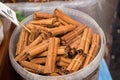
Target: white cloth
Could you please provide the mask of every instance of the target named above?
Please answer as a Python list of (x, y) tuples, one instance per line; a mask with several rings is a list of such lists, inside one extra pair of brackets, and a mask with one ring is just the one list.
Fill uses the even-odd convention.
[(2, 42), (4, 37), (3, 29), (3, 25), (1, 19), (0, 22), (0, 46)]

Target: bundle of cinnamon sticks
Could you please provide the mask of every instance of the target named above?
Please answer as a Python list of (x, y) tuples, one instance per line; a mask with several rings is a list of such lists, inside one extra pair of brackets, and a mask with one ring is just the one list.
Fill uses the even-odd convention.
[(23, 28), (20, 33), (20, 34), (16, 48), (16, 52), (15, 59), (23, 68), (31, 72), (42, 75), (49, 76), (56, 76), (68, 74), (79, 70), (82, 68), (83, 68), (89, 64), (95, 58), (99, 51), (100, 47), (100, 38), (99, 34), (93, 33), (92, 28), (88, 27), (85, 25), (73, 19), (69, 16), (63, 12), (58, 9), (54, 9), (54, 14), (45, 13), (41, 12), (34, 12), (33, 19), (33, 20), (28, 22), (26, 25), (31, 31), (31, 33), (29, 33)]

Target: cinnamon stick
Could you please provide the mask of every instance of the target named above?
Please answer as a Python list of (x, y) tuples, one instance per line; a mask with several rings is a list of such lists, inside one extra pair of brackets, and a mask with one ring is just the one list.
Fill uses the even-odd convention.
[(45, 68), (44, 73), (51, 73), (55, 72), (55, 68), (56, 58), (58, 50), (59, 42), (60, 42), (59, 38), (57, 38), (53, 37), (55, 38), (50, 38), (49, 41), (48, 53), (45, 65)]
[(54, 15), (46, 13), (40, 12), (34, 12), (33, 19), (43, 19), (52, 18), (53, 16)]
[(65, 67), (69, 67), (67, 66), (71, 63), (71, 59), (65, 58), (63, 57), (62, 56), (57, 64), (58, 66)]
[(76, 55), (76, 49), (74, 48), (72, 49), (70, 49), (69, 53), (68, 51), (68, 55), (71, 59), (72, 58)]
[(41, 25), (37, 25), (33, 24), (36, 28), (42, 31), (50, 32), (49, 31), (50, 28), (45, 27)]
[(51, 29), (50, 30), (50, 31), (52, 34), (54, 36), (62, 34), (64, 34), (75, 29), (77, 27), (73, 25), (67, 25), (65, 26), (61, 26)]
[(54, 27), (60, 26), (61, 23), (59, 22), (54, 22), (53, 24), (53, 28)]
[(61, 61), (60, 61), (56, 64), (59, 66), (64, 67), (68, 67), (69, 64)]
[(19, 39), (17, 45), (16, 51), (16, 55), (20, 54), (23, 49), (24, 42), (25, 32), (26, 34), (25, 29), (22, 29), (22, 31), (20, 33)]
[(81, 35), (78, 36), (74, 39), (71, 41), (71, 45), (69, 42), (70, 47), (73, 48), (77, 49), (79, 44), (80, 44), (81, 39)]
[(72, 31), (61, 37), (62, 40), (66, 42), (68, 42), (75, 38), (76, 37), (81, 33), (82, 33), (86, 26), (82, 26), (84, 27), (79, 28), (81, 27), (77, 27)]
[(29, 44), (35, 40), (36, 38), (36, 34), (35, 36), (36, 32), (36, 28), (34, 27), (31, 28), (31, 33), (29, 35), (28, 40), (28, 44)]
[(71, 59), (62, 57), (61, 56), (60, 61), (70, 64), (68, 63), (71, 63)]
[(96, 41), (96, 46), (94, 50), (92, 56), (93, 54), (93, 58), (91, 58), (91, 61), (94, 59), (98, 52), (100, 48), (100, 43), (99, 45), (100, 41), (100, 37), (97, 33), (97, 35), (96, 38), (97, 36)]
[(43, 39), (41, 35), (43, 34), (40, 34), (35, 40), (28, 45), (29, 49), (30, 48), (36, 45), (42, 41)]
[[(58, 47), (60, 46), (60, 39), (59, 38), (55, 38), (54, 44), (54, 48), (53, 51), (54, 49), (53, 54), (52, 61), (53, 59), (52, 66), (52, 71), (55, 72), (55, 68), (56, 68), (55, 64), (57, 60), (56, 59), (58, 51)], [(49, 56), (49, 55), (48, 54), (48, 56)], [(53, 67), (53, 65), (54, 65), (54, 66)]]
[(80, 56), (80, 54), (77, 54), (73, 60), (72, 61), (67, 68), (67, 70), (71, 72), (72, 69), (76, 61)]
[(86, 41), (85, 45), (84, 54), (87, 54), (88, 53), (91, 42), (92, 36), (92, 29), (90, 27), (88, 30), (87, 38), (86, 36)]
[[(66, 46), (63, 46), (59, 47), (57, 55), (63, 55), (67, 54), (69, 50), (68, 49)], [(44, 51), (46, 52), (41, 53), (38, 55), (36, 56), (39, 57), (46, 57), (48, 53), (48, 51)]]
[[(16, 62), (17, 61), (20, 61), (25, 59), (30, 57), (30, 59), (31, 59), (35, 56), (30, 56), (28, 52), (28, 51), (33, 50), (42, 45), (43, 45), (48, 42), (49, 38), (48, 40), (45, 40), (41, 43), (36, 46), (32, 47), (33, 46), (26, 46), (22, 52), (18, 55), (15, 57)], [(28, 56), (29, 56), (29, 57), (28, 57)]]
[(58, 17), (58, 21), (64, 25), (68, 25), (68, 23), (67, 23), (61, 19), (59, 18)]
[(36, 71), (34, 72), (43, 73), (44, 69), (44, 66), (36, 64), (26, 61), (21, 61), (20, 64), (22, 66), (30, 69)]
[[(22, 57), (26, 54), (24, 49), (20, 54), (15, 56), (15, 61), (19, 61), (22, 60), (24, 58)], [(22, 59), (21, 59), (21, 58), (22, 58)]]
[(28, 41), (29, 34), (26, 30), (24, 40), (24, 45), (23, 49), (28, 45), (27, 41)]
[(48, 42), (47, 44), (48, 40), (46, 40), (41, 43), (31, 48), (26, 52), (30, 54), (28, 55), (31, 57), (37, 56), (36, 55), (47, 50), (48, 48)]
[(88, 28), (86, 28), (83, 33), (83, 36), (82, 36), (80, 44), (77, 49), (78, 50), (82, 53), (84, 51), (85, 47), (86, 38), (88, 33)]
[[(30, 60), (31, 63), (40, 64), (44, 64), (46, 61), (46, 57), (42, 57), (38, 58), (35, 58)], [(57, 57), (56, 60), (57, 61), (61, 58), (59, 57)]]
[(54, 15), (59, 18), (68, 23), (81, 26), (84, 24), (81, 24), (81, 23), (74, 20), (64, 13), (58, 9), (55, 9), (54, 11)]
[(48, 26), (53, 24), (56, 20), (55, 18), (48, 18), (50, 19), (46, 19), (38, 20), (30, 21), (31, 24), (41, 25)]
[(40, 53), (46, 50), (47, 50), (48, 46), (47, 42), (46, 44), (42, 45), (43, 46), (38, 46), (35, 48), (28, 51), (27, 54), (28, 52), (31, 57), (35, 56)]
[(92, 43), (89, 51), (89, 53), (88, 53), (83, 66), (84, 67), (90, 63), (91, 58), (93, 58), (93, 56), (92, 55), (96, 46), (96, 43), (93, 43), (95, 41), (96, 42), (96, 37), (97, 39), (96, 35), (95, 37), (93, 33)]
[(71, 45), (72, 44), (79, 39), (81, 39), (81, 35), (79, 35), (70, 41), (65, 44), (67, 45)]
[(74, 72), (78, 70), (82, 65), (83, 61), (84, 61), (85, 57), (84, 58), (82, 54), (76, 61), (76, 62), (72, 68), (71, 70)]
[(45, 63), (46, 59), (47, 58), (44, 57), (40, 58), (36, 58), (31, 60), (30, 62), (33, 63), (37, 64), (41, 64)]

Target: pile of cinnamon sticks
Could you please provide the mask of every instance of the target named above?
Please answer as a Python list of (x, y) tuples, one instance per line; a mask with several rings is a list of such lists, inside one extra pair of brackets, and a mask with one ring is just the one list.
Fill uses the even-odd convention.
[(89, 64), (96, 56), (97, 55), (100, 48), (100, 38), (99, 34), (93, 33), (92, 28), (88, 27), (85, 25), (75, 20), (74, 20), (69, 16), (63, 12), (58, 9), (55, 9), (53, 14), (44, 13), (40, 12), (34, 12), (33, 19), (33, 20), (28, 22), (25, 26), (31, 30), (31, 33), (27, 32), (24, 28), (21, 30), (20, 34), (16, 48), (16, 52), (15, 59), (23, 68), (31, 72), (42, 75), (56, 76), (68, 74), (79, 70), (82, 68), (83, 68)]

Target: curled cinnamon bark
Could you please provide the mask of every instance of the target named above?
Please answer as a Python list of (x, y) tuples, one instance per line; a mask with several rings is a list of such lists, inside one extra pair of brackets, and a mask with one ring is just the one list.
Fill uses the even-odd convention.
[[(92, 43), (90, 48), (89, 53), (88, 53), (84, 63), (83, 67), (87, 66), (90, 62), (91, 58), (93, 58), (93, 56), (92, 55), (95, 49), (96, 45), (96, 41), (97, 39), (96, 34), (93, 34)], [(94, 44), (94, 42), (95, 42), (95, 43)]]
[(33, 19), (43, 19), (52, 18), (53, 16), (54, 15), (46, 13), (38, 12), (34, 12)]
[(21, 61), (20, 64), (24, 67), (28, 68), (35, 71), (35, 72), (42, 73), (43, 73), (44, 69), (44, 66), (36, 64), (26, 61)]
[(80, 53), (79, 55), (78, 53), (72, 61), (67, 68), (67, 70), (71, 72), (73, 67), (76, 62), (76, 60), (80, 57)]
[(20, 54), (22, 52), (25, 40), (25, 36), (26, 32), (25, 29), (22, 29), (22, 31), (20, 33), (19, 39), (17, 45), (16, 51), (16, 55)]
[(68, 23), (67, 23), (61, 19), (59, 18), (58, 17), (58, 21), (64, 25), (68, 25)]
[(92, 33), (92, 29), (90, 28), (89, 27), (88, 32), (86, 39), (84, 52), (86, 55), (88, 53), (90, 45), (91, 45)]
[(80, 32), (81, 34), (84, 30), (86, 26), (82, 26), (84, 27), (79, 28), (81, 27), (77, 27), (72, 31), (61, 37), (62, 40), (65, 41), (65, 44), (73, 39), (79, 35), (80, 35)]
[(80, 44), (77, 49), (78, 51), (79, 49), (81, 53), (84, 51), (85, 47), (86, 38), (88, 33), (88, 28), (86, 28), (83, 33), (83, 35), (81, 39)]
[(56, 9), (54, 10), (55, 16), (56, 16), (66, 22), (69, 23), (76, 25), (82, 26), (84, 24), (81, 24), (81, 23), (74, 20), (64, 13), (58, 9)]
[[(41, 57), (39, 58), (35, 58), (29, 61), (32, 63), (39, 64), (45, 64), (46, 60), (46, 57)], [(60, 58), (61, 57), (57, 57), (57, 62)]]
[(38, 20), (30, 21), (31, 24), (41, 25), (48, 26), (53, 24), (56, 20), (55, 18), (48, 18), (50, 19), (46, 19)]
[[(58, 57), (59, 55), (63, 55), (67, 54), (69, 50), (68, 47), (64, 46), (62, 46), (58, 48), (58, 54), (57, 52)], [(38, 55), (36, 56), (39, 57), (46, 57), (48, 53), (48, 51), (44, 51), (46, 52), (41, 53)]]
[(50, 30), (50, 31), (52, 34), (54, 36), (62, 34), (64, 34), (73, 30), (77, 27), (73, 25), (67, 25), (65, 26), (61, 26), (51, 29)]
[(92, 56), (93, 54), (93, 58), (90, 59), (93, 60), (96, 56), (99, 51), (100, 47), (100, 43), (99, 45), (100, 41), (100, 36), (99, 35), (95, 36), (97, 37), (96, 42), (96, 46), (94, 50)]
[(46, 51), (48, 47), (48, 44), (47, 43), (43, 45), (39, 45), (32, 48), (31, 50), (27, 51), (27, 54), (28, 52), (30, 56), (33, 57), (42, 52)]
[(33, 63), (37, 64), (41, 64), (45, 63), (46, 59), (47, 58), (44, 57), (40, 58), (36, 58), (31, 60), (30, 62)]
[(45, 65), (45, 68), (44, 73), (51, 73), (55, 72), (55, 68), (56, 58), (57, 54), (60, 41), (59, 38), (52, 37), (54, 38), (50, 38), (49, 41), (48, 53)]

